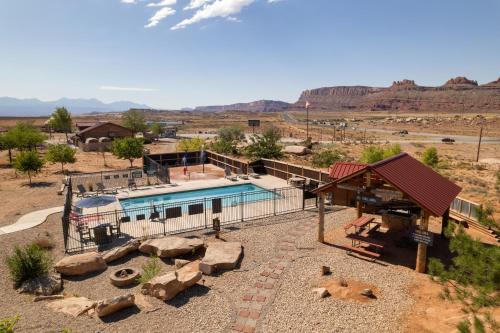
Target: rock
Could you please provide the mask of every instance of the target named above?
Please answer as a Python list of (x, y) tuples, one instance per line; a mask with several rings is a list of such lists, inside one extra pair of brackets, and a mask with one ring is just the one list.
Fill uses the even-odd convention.
[(36, 302), (48, 300), (53, 300), (64, 299), (64, 295), (59, 294), (57, 295), (40, 296), (36, 296), (33, 300), (33, 302)]
[(139, 248), (140, 244), (140, 240), (131, 240), (129, 241), (123, 245), (110, 250), (104, 253), (102, 256), (105, 262), (108, 263), (114, 261), (123, 257), (130, 253), (135, 251)]
[(62, 280), (60, 274), (50, 274), (52, 275), (47, 275), (36, 278), (23, 282), (18, 291), (20, 293), (27, 293), (46, 296), (52, 295), (61, 291), (62, 289)]
[(325, 266), (321, 266), (321, 275), (326, 275), (331, 273), (330, 268), (331, 267)]
[(104, 300), (99, 300), (95, 308), (95, 311), (98, 317), (104, 317), (126, 308), (131, 307), (135, 305), (135, 296), (132, 294), (123, 295)]
[(284, 148), (284, 152), (289, 154), (300, 155), (298, 156), (306, 155), (308, 152), (309, 154), (309, 149), (307, 147), (303, 146), (299, 146), (289, 145), (291, 146), (287, 146)]
[(188, 260), (179, 259), (175, 259), (175, 268), (178, 269), (179, 269), (186, 265), (190, 263), (190, 261)]
[(189, 265), (187, 265), (177, 271), (169, 272), (161, 276), (156, 277), (149, 282), (144, 284), (141, 291), (144, 294), (158, 298), (165, 301), (170, 300), (176, 296), (177, 294), (194, 285), (201, 279), (202, 275), (201, 271), (193, 271)]
[(195, 251), (203, 246), (203, 240), (196, 238), (185, 238), (174, 236), (163, 237), (165, 238), (154, 239), (150, 239), (143, 242), (139, 247), (139, 251), (149, 254), (154, 254), (161, 258), (167, 257), (171, 258), (179, 256), (184, 254), (191, 253)]
[(315, 293), (318, 299), (324, 298), (328, 296), (329, 294), (328, 290), (325, 288), (315, 288), (311, 291), (314, 293)]
[(237, 242), (213, 242), (209, 243), (204, 257), (201, 262), (199, 266), (200, 269), (204, 274), (209, 275), (218, 270), (227, 270), (234, 269), (238, 261), (242, 254), (242, 247), (241, 243)]
[(74, 317), (81, 315), (94, 308), (96, 304), (96, 302), (88, 299), (84, 297), (70, 297), (63, 299), (48, 303), (47, 307), (57, 312), (61, 312), (70, 315)]
[(347, 287), (348, 285), (347, 280), (344, 278), (340, 278), (339, 283), (340, 286), (343, 287)]
[(363, 289), (360, 294), (367, 297), (373, 297), (373, 291), (370, 289)]
[(155, 311), (159, 309), (159, 307), (156, 307), (151, 304), (146, 298), (147, 297), (142, 294), (139, 293), (134, 295), (135, 297), (135, 305), (143, 312), (147, 313)]
[(107, 267), (106, 263), (100, 254), (96, 252), (90, 252), (66, 257), (57, 262), (54, 268), (60, 273), (64, 275), (83, 275), (91, 272), (102, 271), (106, 269)]

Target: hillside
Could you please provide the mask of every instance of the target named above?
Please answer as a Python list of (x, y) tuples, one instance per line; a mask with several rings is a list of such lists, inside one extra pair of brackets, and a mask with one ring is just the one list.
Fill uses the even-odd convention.
[(480, 85), (475, 81), (462, 77), (458, 77), (449, 80), (440, 87), (430, 87), (420, 86), (411, 80), (395, 81), (391, 87), (345, 86), (329, 87), (307, 90), (302, 93), (295, 106), (304, 107), (306, 100), (310, 103), (312, 109), (335, 110), (371, 111), (424, 111), (459, 112), (463, 111), (494, 112), (500, 112), (500, 79), (486, 84)]
[(288, 108), (291, 104), (284, 102), (280, 101), (268, 100), (261, 100), (247, 103), (240, 103), (228, 105), (201, 106), (194, 108), (195, 111), (207, 112), (228, 111), (239, 111), (262, 112), (267, 112), (280, 111)]

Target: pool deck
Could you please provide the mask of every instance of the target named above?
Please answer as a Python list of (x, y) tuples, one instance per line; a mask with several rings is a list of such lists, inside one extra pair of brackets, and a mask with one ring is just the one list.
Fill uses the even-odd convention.
[(248, 180), (238, 179), (237, 181), (233, 181), (223, 178), (215, 179), (199, 180), (199, 179), (190, 181), (182, 182), (175, 184), (152, 185), (150, 186), (138, 187), (137, 190), (119, 189), (116, 195), (117, 200), (111, 204), (97, 208), (83, 208), (83, 214), (101, 213), (114, 211), (123, 209), (119, 201), (121, 199), (134, 198), (154, 195), (158, 195), (211, 188), (243, 184), (253, 184), (268, 190), (285, 187), (289, 186), (285, 180), (269, 175), (261, 175), (261, 178), (249, 178)]

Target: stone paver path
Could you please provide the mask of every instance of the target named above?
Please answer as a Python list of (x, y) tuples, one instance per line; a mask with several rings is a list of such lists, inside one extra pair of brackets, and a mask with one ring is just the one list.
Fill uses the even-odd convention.
[(280, 238), (276, 244), (275, 255), (268, 263), (264, 264), (259, 276), (256, 281), (251, 281), (248, 291), (242, 298), (237, 307), (237, 312), (234, 320), (229, 328), (229, 332), (239, 332), (250, 333), (255, 332), (261, 319), (263, 319), (267, 310), (271, 305), (278, 289), (278, 285), (283, 272), (290, 264), (293, 259), (297, 256), (298, 252), (296, 245), (296, 241), (305, 234), (315, 228), (316, 224), (312, 221), (307, 223), (292, 227), (285, 236)]

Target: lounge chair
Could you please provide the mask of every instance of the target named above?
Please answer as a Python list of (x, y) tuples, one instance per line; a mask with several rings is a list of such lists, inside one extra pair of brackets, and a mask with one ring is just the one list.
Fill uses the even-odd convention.
[(113, 188), (106, 188), (104, 184), (99, 182), (97, 183), (96, 184), (97, 188), (97, 192), (100, 192), (104, 194), (106, 193), (109, 194), (116, 194), (117, 192), (117, 190)]
[(223, 177), (232, 181), (237, 181), (237, 177), (233, 175), (230, 169), (228, 168), (226, 168), (225, 171), (225, 177)]
[(249, 176), (253, 178), (260, 178), (260, 175), (254, 171), (256, 170), (253, 169), (253, 167), (249, 167), (249, 172), (250, 170)]
[(249, 179), (248, 175), (243, 173), (240, 167), (239, 169), (238, 167), (237, 172), (237, 177), (241, 179), (247, 180)]
[(77, 187), (78, 190), (77, 197), (81, 196), (82, 197), (87, 196), (88, 194), (88, 193), (83, 184), (78, 184)]
[(135, 181), (135, 179), (131, 178), (129, 178), (128, 181), (128, 188), (131, 189), (137, 189), (137, 185)]

